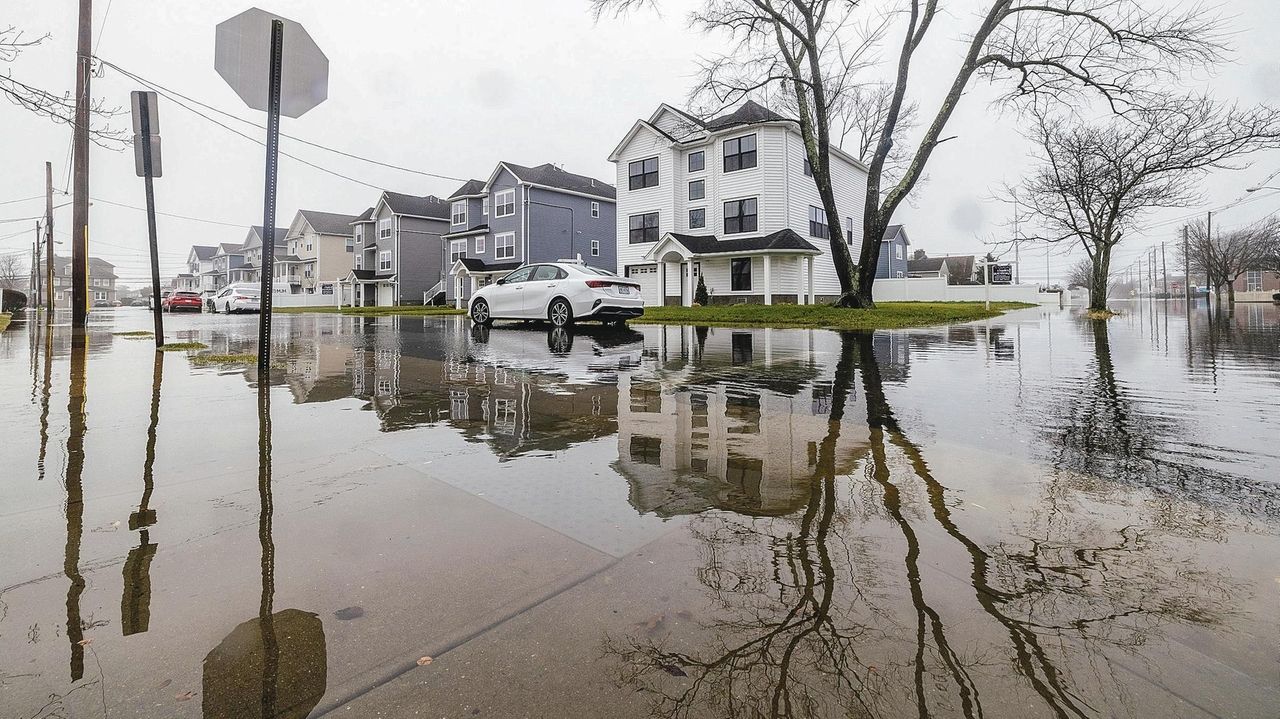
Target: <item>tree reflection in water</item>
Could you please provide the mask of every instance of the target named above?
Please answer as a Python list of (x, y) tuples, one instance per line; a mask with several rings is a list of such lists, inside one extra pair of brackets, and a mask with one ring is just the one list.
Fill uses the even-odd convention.
[[(697, 575), (713, 610), (695, 631), (664, 637), (607, 637), (605, 652), (619, 661), (619, 681), (651, 696), (654, 717), (893, 717), (906, 715), (979, 717), (1016, 711), (1020, 716), (1138, 716), (1152, 708), (1131, 695), (1128, 677), (1117, 674), (1115, 660), (1141, 666), (1140, 649), (1160, 641), (1172, 625), (1212, 625), (1229, 621), (1240, 590), (1225, 576), (1204, 568), (1153, 520), (1108, 506), (1086, 506), (1066, 493), (1003, 519), (998, 527), (982, 526), (984, 542), (974, 538), (956, 509), (960, 502), (899, 423), (886, 395), (871, 333), (842, 334), (828, 427), (804, 510), (784, 518), (753, 518), (722, 511), (699, 514), (691, 524), (704, 561)], [(839, 475), (834, 449), (842, 431), (854, 430), (855, 380), (860, 379), (869, 437), (861, 472)]]

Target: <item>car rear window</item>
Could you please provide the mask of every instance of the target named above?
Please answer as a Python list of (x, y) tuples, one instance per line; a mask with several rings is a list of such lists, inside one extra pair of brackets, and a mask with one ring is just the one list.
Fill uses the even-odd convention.
[(176, 293), (175, 292), (175, 296), (180, 297), (188, 297), (186, 298), (194, 297), (198, 297), (199, 295), (198, 293), (186, 291), (181, 291)]
[(612, 277), (618, 276), (615, 273), (605, 270), (593, 267), (586, 267), (581, 268), (586, 272), (592, 273), (603, 276)]

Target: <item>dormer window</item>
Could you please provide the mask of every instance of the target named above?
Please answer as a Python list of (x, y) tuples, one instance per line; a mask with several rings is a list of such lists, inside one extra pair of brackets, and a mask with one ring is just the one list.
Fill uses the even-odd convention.
[(629, 178), (629, 190), (635, 190), (658, 186), (659, 180), (658, 157), (653, 157), (646, 159), (630, 162), (628, 166)]
[(467, 202), (465, 199), (456, 201), (452, 203), (452, 225), (465, 225), (467, 221)]
[(723, 152), (724, 158), (723, 162), (724, 172), (729, 172), (757, 167), (757, 155), (756, 134), (751, 134), (740, 137), (725, 140), (723, 144)]

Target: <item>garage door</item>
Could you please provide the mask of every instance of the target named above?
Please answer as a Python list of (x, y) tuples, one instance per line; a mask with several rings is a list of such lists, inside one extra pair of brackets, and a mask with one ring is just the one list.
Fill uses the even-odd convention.
[(658, 306), (662, 304), (661, 295), (659, 288), (659, 277), (657, 265), (636, 265), (627, 267), (626, 276), (637, 282), (641, 287), (641, 293), (645, 306)]

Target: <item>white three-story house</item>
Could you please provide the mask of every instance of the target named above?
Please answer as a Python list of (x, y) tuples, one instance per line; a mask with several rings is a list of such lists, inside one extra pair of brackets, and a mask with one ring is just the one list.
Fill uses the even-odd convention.
[(706, 120), (663, 104), (647, 119), (637, 120), (608, 159), (617, 166), (618, 272), (639, 282), (647, 304), (692, 304), (700, 275), (713, 303), (809, 303), (835, 300), (840, 292), (828, 238), (833, 231), (840, 234), (855, 258), (859, 255), (862, 233), (861, 219), (867, 182), (867, 169), (849, 154), (831, 148), (832, 180), (843, 227), (830, 228), (811, 174), (798, 124), (749, 100), (732, 112)]

